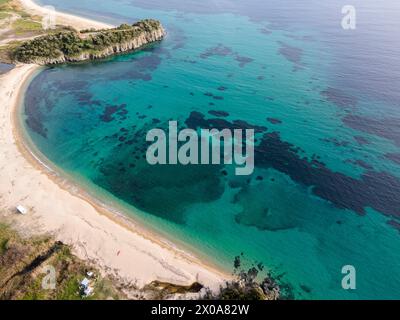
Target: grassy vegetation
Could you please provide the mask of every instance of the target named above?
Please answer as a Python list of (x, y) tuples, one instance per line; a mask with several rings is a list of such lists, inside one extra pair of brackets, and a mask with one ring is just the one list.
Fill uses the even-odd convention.
[(0, 20), (4, 19), (10, 16), (10, 14), (9, 12), (11, 9), (8, 4), (9, 0), (0, 0)]
[(5, 238), (6, 239), (2, 239), (0, 242), (0, 255), (1, 255), (6, 251), (7, 247), (7, 246), (9, 239)]
[(117, 28), (95, 32), (89, 30), (85, 31), (83, 36), (77, 32), (69, 31), (60, 32), (39, 37), (24, 43), (14, 51), (14, 56), (15, 60), (26, 63), (40, 61), (44, 59), (56, 59), (63, 56), (68, 59), (76, 57), (84, 53), (94, 54), (112, 46), (128, 42), (133, 40), (145, 32), (150, 32), (159, 29), (161, 25), (157, 20), (146, 19), (138, 22), (132, 25), (128, 25), (124, 24)]
[(11, 16), (9, 13), (0, 11), (0, 20), (5, 19)]
[(8, 0), (0, 0), (0, 7), (4, 5), (10, 1)]
[(20, 35), (22, 35), (29, 32), (34, 32), (41, 31), (42, 27), (41, 23), (31, 20), (27, 20), (22, 18), (17, 20), (12, 24), (13, 31), (14, 29), (15, 34)]
[(22, 12), (22, 10), (18, 4), (16, 4), (14, 0), (0, 0), (0, 12), (13, 12), (17, 13)]
[(15, 42), (11, 42), (6, 45), (0, 46), (0, 64), (1, 62), (6, 63), (13, 63), (13, 60), (12, 53), (15, 49), (16, 47), (20, 45), (20, 42), (16, 41)]
[[(41, 22), (41, 17), (31, 15), (22, 8), (19, 3), (13, 0), (0, 0), (0, 22), (2, 30), (3, 31), (0, 35), (0, 40), (4, 39), (15, 38), (24, 38), (39, 35), (44, 33)], [(10, 21), (4, 20), (9, 17)]]
[[(109, 279), (100, 276), (100, 273), (72, 254), (69, 247), (61, 243), (55, 242), (49, 237), (37, 237), (25, 239), (21, 238), (17, 233), (4, 224), (0, 224), (0, 299), (24, 299), (32, 300), (55, 299), (77, 300), (86, 299), (119, 299), (125, 297), (113, 284)], [(42, 288), (42, 283), (43, 279), (46, 275), (42, 268), (49, 265), (56, 269), (56, 286), (54, 290)], [(79, 287), (79, 282), (85, 277), (88, 270), (93, 271), (94, 275), (91, 280), (94, 291), (93, 295), (86, 297), (82, 297)]]

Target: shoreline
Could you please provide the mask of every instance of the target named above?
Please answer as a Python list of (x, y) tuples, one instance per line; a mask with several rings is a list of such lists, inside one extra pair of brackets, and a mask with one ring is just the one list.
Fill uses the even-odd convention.
[[(195, 256), (143, 227), (132, 218), (115, 212), (98, 204), (85, 190), (80, 188), (75, 192), (76, 186), (62, 178), (50, 173), (49, 168), (26, 144), (17, 122), (17, 109), (23, 96), (26, 85), (36, 72), (41, 71), (38, 65), (17, 65), (14, 69), (0, 76), (1, 82), (0, 93), (3, 103), (0, 113), (0, 127), (2, 151), (0, 157), (0, 173), (3, 178), (0, 184), (1, 209), (6, 209), (6, 216), (19, 224), (21, 228), (33, 233), (51, 233), (59, 240), (71, 245), (78, 256), (95, 264), (102, 270), (141, 287), (154, 280), (165, 281), (178, 284), (190, 284), (196, 280), (213, 289), (217, 289), (222, 282), (231, 276), (205, 263)], [(25, 216), (17, 216), (12, 212), (19, 203), (24, 205), (31, 211)], [(28, 0), (18, 0), (22, 3), (42, 8)], [(93, 22), (87, 19), (75, 18), (81, 21)]]
[[(78, 183), (73, 181), (73, 177), (64, 172), (44, 156), (37, 148), (19, 123), (21, 119), (18, 113), (18, 109), (22, 107), (22, 101), (29, 83), (37, 73), (39, 73), (43, 66), (39, 66), (29, 74), (21, 85), (20, 91), (16, 102), (12, 112), (13, 132), (17, 147), (27, 160), (39, 170), (45, 173), (58, 187), (83, 200), (89, 203), (97, 210), (98, 214), (105, 216), (114, 222), (135, 233), (137, 233), (144, 238), (156, 243), (167, 250), (171, 249), (181, 255), (185, 259), (199, 264), (211, 271), (216, 271), (226, 279), (232, 277), (210, 263), (205, 263), (194, 253), (190, 252), (190, 249), (182, 248), (175, 242), (184, 242), (177, 239), (170, 239), (166, 236), (160, 234), (156, 229), (146, 225), (142, 222), (138, 221), (139, 218), (134, 217), (122, 212), (127, 211), (135, 212), (127, 208), (123, 208), (114, 203), (111, 204), (103, 201), (93, 192), (88, 191), (85, 187)], [(133, 207), (133, 210), (137, 211), (139, 210)]]
[[(56, 20), (56, 24), (67, 26), (71, 26), (75, 28), (79, 31), (85, 29), (93, 28), (97, 29), (108, 28), (112, 28), (116, 26), (109, 24), (82, 17), (69, 14), (61, 11), (55, 10)], [(43, 7), (31, 0), (17, 0), (25, 10), (28, 10), (32, 15), (36, 15), (43, 16), (53, 12), (45, 7)]]

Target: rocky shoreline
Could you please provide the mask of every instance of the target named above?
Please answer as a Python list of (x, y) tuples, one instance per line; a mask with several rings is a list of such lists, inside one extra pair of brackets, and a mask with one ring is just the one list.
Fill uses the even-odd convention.
[(162, 40), (166, 33), (161, 23), (155, 20), (143, 20), (131, 25), (122, 25), (117, 28), (97, 31), (79, 32), (74, 31), (47, 35), (25, 42), (17, 48), (14, 53), (14, 59), (18, 62), (41, 65), (49, 65), (87, 61), (105, 58), (113, 55), (137, 50), (146, 45)]

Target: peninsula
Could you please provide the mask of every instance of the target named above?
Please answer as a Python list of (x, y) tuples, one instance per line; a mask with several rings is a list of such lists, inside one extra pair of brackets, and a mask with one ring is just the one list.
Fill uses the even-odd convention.
[(47, 34), (25, 42), (16, 48), (12, 54), (15, 61), (26, 63), (32, 63), (40, 65), (56, 64), (68, 62), (76, 62), (104, 58), (116, 54), (135, 50), (146, 45), (161, 40), (164, 36), (166, 32), (159, 21), (150, 19), (144, 19), (132, 25), (127, 24), (123, 24), (116, 28), (96, 30), (92, 29), (83, 30), (79, 32), (74, 30)]

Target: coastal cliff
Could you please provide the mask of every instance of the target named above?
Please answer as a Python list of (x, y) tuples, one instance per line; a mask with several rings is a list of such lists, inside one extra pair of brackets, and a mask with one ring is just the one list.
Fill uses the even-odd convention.
[(165, 31), (160, 22), (155, 20), (147, 19), (131, 25), (124, 24), (116, 28), (101, 30), (97, 31), (93, 30), (88, 30), (79, 32), (73, 31), (61, 32), (54, 34), (50, 34), (33, 39), (24, 43), (15, 49), (13, 57), (15, 61), (25, 63), (32, 63), (40, 65), (45, 65), (58, 64), (68, 62), (77, 62), (104, 58), (116, 54), (136, 50), (148, 44), (161, 40), (165, 35)]

